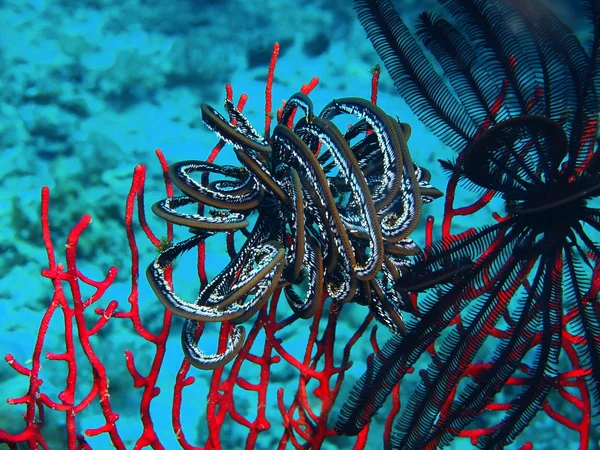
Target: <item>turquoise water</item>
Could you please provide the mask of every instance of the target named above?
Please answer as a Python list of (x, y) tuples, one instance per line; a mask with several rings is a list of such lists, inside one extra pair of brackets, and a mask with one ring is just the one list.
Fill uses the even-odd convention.
[[(311, 96), (317, 110), (334, 98), (349, 96), (370, 97), (372, 68), (380, 62), (348, 2), (236, 1), (98, 0), (72, 1), (0, 0), (0, 183), (0, 354), (11, 353), (19, 363), (28, 366), (42, 317), (53, 295), (52, 283), (39, 274), (48, 264), (40, 227), (40, 191), (44, 185), (51, 189), (50, 221), (58, 262), (64, 262), (63, 247), (68, 232), (84, 213), (92, 215), (92, 223), (83, 235), (78, 251), (78, 268), (88, 276), (100, 280), (112, 265), (120, 269), (117, 280), (97, 306), (104, 307), (114, 298), (125, 308), (130, 290), (130, 256), (123, 222), (125, 203), (135, 165), (147, 165), (146, 210), (152, 228), (162, 230), (162, 222), (152, 216), (148, 206), (164, 197), (161, 171), (153, 150), (160, 148), (169, 162), (187, 159), (205, 159), (217, 140), (202, 123), (199, 104), (206, 102), (221, 110), (226, 82), (233, 86), (234, 100), (243, 92), (250, 96), (244, 112), (260, 131), (264, 122), (265, 81), (273, 42), (282, 45), (272, 92), (275, 108), (315, 76), (321, 80)], [(123, 354), (126, 349), (133, 351), (140, 371), (146, 373), (155, 348), (139, 337), (128, 322), (113, 320), (92, 342), (110, 374), (112, 407), (121, 415), (119, 432), (127, 448), (132, 448), (141, 431), (138, 408), (140, 392), (133, 389)], [(444, 191), (446, 179), (436, 160), (453, 157), (451, 152), (421, 124), (397, 94), (390, 79), (382, 69), (378, 105), (413, 128), (410, 144), (413, 160), (432, 171), (432, 184)], [(155, 430), (165, 448), (178, 448), (171, 426), (172, 385), (182, 358), (179, 336), (182, 320), (174, 319), (158, 384), (163, 392), (151, 403)], [(24, 406), (5, 405), (4, 400), (25, 395), (28, 380), (0, 361), (0, 429), (13, 433), (22, 430)], [(203, 420), (208, 373), (191, 369), (197, 383), (186, 390), (182, 420), (188, 441), (201, 446), (207, 436)], [(519, 442), (533, 441), (535, 449), (578, 448), (571, 431), (555, 428), (556, 423), (544, 415)], [(143, 325), (158, 333), (163, 309), (141, 274), (139, 300)], [(65, 363), (42, 359), (43, 390), (55, 399), (64, 385)], [(65, 448), (64, 415), (46, 409), (44, 435), (50, 448)], [(273, 390), (270, 394), (273, 430), (259, 437), (257, 448), (276, 448), (281, 429)], [(59, 315), (50, 324), (44, 352), (64, 352), (63, 324)], [(97, 405), (77, 417), (78, 432), (104, 424)], [(355, 380), (364, 370), (364, 359), (371, 349), (366, 340), (353, 356), (355, 363), (348, 380)], [(140, 264), (142, 271), (157, 254), (150, 244), (140, 242)], [(82, 357), (79, 368), (87, 373), (78, 386), (77, 394), (82, 396), (90, 390), (89, 368)], [(444, 210), (442, 199), (426, 207), (424, 215), (437, 216), (436, 233)], [(380, 448), (383, 413), (373, 427), (369, 448)], [(212, 249), (209, 271), (226, 264), (226, 252)], [(401, 12), (410, 15), (431, 2), (398, 2)], [(245, 437), (226, 432), (224, 447), (242, 448)], [(558, 0), (553, 2), (576, 27), (580, 15)], [(363, 316), (344, 319), (341, 334), (347, 338)], [(196, 274), (182, 263), (176, 279), (182, 284)], [(291, 335), (288, 346), (300, 355), (306, 342)], [(94, 448), (110, 448), (105, 435), (87, 441)], [(218, 162), (235, 164), (234, 154), (226, 147)], [(295, 389), (284, 375), (273, 374), (276, 385)], [(183, 296), (194, 298), (198, 284), (181, 286)], [(348, 440), (331, 440), (323, 448), (348, 448)], [(413, 236), (420, 245), (424, 244), (424, 219)], [(465, 227), (479, 225), (463, 218), (457, 225)], [(186, 238), (186, 231), (176, 229), (175, 240)], [(461, 441), (454, 448), (471, 448), (468, 441)], [(356, 307), (352, 314), (368, 314), (365, 308)], [(92, 325), (97, 318), (90, 309), (88, 320)], [(383, 343), (386, 332), (379, 327), (379, 340)]]

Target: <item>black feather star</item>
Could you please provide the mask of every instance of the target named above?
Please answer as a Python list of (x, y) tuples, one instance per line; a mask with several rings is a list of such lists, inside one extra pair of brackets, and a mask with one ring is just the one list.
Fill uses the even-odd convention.
[[(600, 107), (600, 0), (583, 2), (592, 26), (591, 40), (584, 45), (556, 14), (537, 0), (437, 0), (451, 15), (450, 21), (428, 12), (418, 17), (414, 36), (389, 3), (383, 0), (354, 0), (359, 19), (393, 79), (396, 88), (416, 114), (445, 143), (459, 153), (456, 162), (441, 161), (450, 178), (446, 212), (450, 210), (458, 180), (490, 200), (494, 195), (503, 201), (506, 215), (489, 225), (454, 235), (443, 227), (443, 239), (427, 247), (395, 286), (400, 293), (427, 291), (427, 297), (419, 302), (419, 319), (409, 323), (407, 336), (394, 336), (373, 359), (342, 410), (335, 430), (341, 434), (356, 434), (372, 419), (394, 388), (426, 354), (432, 353), (432, 358), (386, 440), (386, 448), (405, 449), (437, 448), (448, 444), (465, 430), (482, 432), (469, 434), (480, 449), (504, 448), (525, 429), (565, 378), (565, 364), (578, 367), (592, 414), (600, 412), (600, 246), (597, 242), (600, 230), (600, 155), (597, 136)], [(500, 420), (481, 429), (486, 409), (495, 402), (508, 405)], [(432, 55), (445, 77), (439, 76), (423, 47)], [(493, 342), (494, 351), (487, 355), (483, 344)], [(518, 375), (521, 386), (507, 386)], [(486, 357), (475, 375), (471, 369)]]

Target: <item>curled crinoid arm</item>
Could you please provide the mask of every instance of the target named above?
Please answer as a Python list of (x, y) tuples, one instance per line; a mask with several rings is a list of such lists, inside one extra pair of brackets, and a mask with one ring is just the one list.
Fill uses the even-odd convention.
[(442, 197), (443, 193), (438, 189), (431, 185), (431, 173), (426, 169), (415, 164), (415, 176), (418, 183), (421, 194), (421, 199), (424, 204), (430, 203), (436, 199)]
[[(177, 315), (197, 321), (214, 322), (220, 322), (238, 319), (246, 314), (255, 312), (266, 300), (276, 285), (281, 271), (281, 261), (283, 254), (277, 249), (268, 249), (269, 255), (268, 262), (265, 257), (260, 262), (260, 267), (242, 277), (237, 277), (237, 282), (224, 293), (217, 290), (222, 285), (214, 281), (202, 290), (198, 298), (194, 303), (183, 300), (172, 290), (165, 278), (165, 268), (171, 265), (177, 256), (185, 251), (195, 247), (206, 238), (206, 232), (176, 244), (163, 252), (147, 269), (147, 276), (151, 286), (165, 307)], [(256, 287), (257, 293), (251, 300), (244, 302), (238, 301)], [(265, 249), (252, 249), (251, 257)]]
[(279, 121), (283, 124), (288, 124), (288, 122), (299, 107), (303, 112), (307, 121), (311, 123), (314, 116), (312, 100), (305, 94), (301, 92), (297, 92), (288, 99), (284, 107)]
[(326, 176), (314, 154), (301, 137), (285, 126), (280, 124), (275, 127), (273, 138), (274, 145), (282, 149), (278, 153), (282, 158), (281, 162), (297, 170), (303, 180), (315, 189), (306, 188), (314, 191), (314, 197), (310, 196), (306, 198), (318, 202), (317, 210), (323, 211), (325, 224), (331, 231), (330, 235), (332, 239), (329, 243), (330, 247), (334, 248), (339, 259), (332, 271), (332, 275), (337, 272), (339, 276), (334, 275), (335, 279), (328, 280), (328, 287), (330, 295), (337, 301), (343, 302), (349, 300), (354, 292), (356, 284), (351, 274), (352, 268), (356, 263), (351, 243), (342, 221), (334, 198), (331, 192)]
[(197, 213), (190, 214), (180, 211), (179, 208), (190, 205), (198, 205), (198, 201), (189, 197), (171, 197), (155, 203), (152, 207), (152, 211), (158, 216), (167, 221), (192, 228), (214, 230), (229, 230), (245, 228), (249, 225), (248, 221), (244, 215), (233, 211), (224, 211), (214, 210), (210, 211), (209, 216), (201, 215)]
[(283, 271), (284, 252), (280, 244), (273, 241), (267, 241), (251, 249), (240, 271), (235, 277), (235, 282), (228, 287), (226, 292), (219, 292), (220, 297), (212, 293), (210, 297), (211, 304), (221, 311), (235, 310), (242, 309), (243, 313), (231, 319), (232, 323), (241, 323), (253, 316), (266, 302), (277, 286)]
[[(263, 190), (259, 183), (245, 171), (239, 168), (230, 166), (221, 166), (201, 161), (192, 160), (177, 162), (170, 166), (168, 174), (173, 183), (191, 198), (214, 207), (232, 211), (246, 211), (256, 207), (262, 200), (264, 196)], [(215, 173), (233, 178), (234, 182), (229, 184), (225, 187), (222, 181), (205, 185), (192, 178), (191, 173), (202, 173), (206, 174)]]
[(184, 323), (182, 334), (182, 346), (184, 353), (191, 364), (200, 369), (207, 370), (212, 370), (221, 367), (229, 362), (237, 356), (244, 342), (245, 336), (245, 327), (233, 327), (227, 339), (226, 349), (221, 353), (208, 354), (202, 351), (197, 345), (196, 332), (199, 325), (198, 321), (191, 319), (186, 319)]
[[(303, 318), (308, 318), (312, 317), (319, 306), (322, 296), (324, 271), (322, 254), (318, 245), (315, 239), (311, 237), (307, 237), (305, 244), (305, 248), (303, 262), (303, 268), (300, 276), (306, 279), (305, 286), (301, 283), (296, 283), (285, 286), (284, 291), (287, 300), (293, 311)], [(296, 289), (297, 285), (300, 289), (298, 290), (306, 292), (297, 293)]]
[[(251, 127), (243, 125), (249, 124), (248, 119), (238, 120), (239, 126), (233, 125), (215, 109), (208, 105), (201, 104), (202, 118), (207, 127), (212, 130), (222, 139), (229, 144), (233, 146), (267, 154), (271, 152), (271, 148), (268, 142)], [(245, 116), (239, 113), (238, 119)]]
[(291, 237), (286, 256), (286, 263), (287, 269), (284, 276), (290, 283), (294, 283), (300, 274), (305, 257), (306, 243), (306, 238), (304, 204), (304, 198), (300, 178), (296, 170), (292, 168), (288, 168), (281, 176), (282, 184), (282, 188), (286, 193), (288, 197), (293, 204), (290, 213), (286, 218), (287, 223)]
[(195, 320), (214, 321), (228, 320), (233, 317), (228, 317), (221, 313), (211, 306), (205, 304), (193, 303), (185, 301), (176, 294), (166, 280), (165, 275), (165, 268), (172, 265), (175, 259), (184, 252), (196, 247), (200, 242), (213, 233), (204, 231), (184, 241), (177, 243), (160, 254), (147, 269), (146, 273), (150, 285), (159, 299), (167, 309), (177, 315)]
[(380, 271), (383, 260), (383, 239), (375, 206), (366, 181), (347, 142), (336, 127), (330, 126), (331, 122), (315, 117), (311, 122), (301, 121), (295, 126), (295, 132), (301, 136), (308, 134), (318, 137), (319, 141), (325, 143), (340, 170), (340, 174), (348, 181), (351, 195), (358, 204), (356, 215), (345, 215), (341, 211), (340, 216), (346, 230), (353, 232), (364, 230), (368, 236), (371, 252), (363, 265), (355, 264), (353, 268), (356, 277), (360, 280), (370, 279)]
[(339, 114), (351, 114), (363, 119), (373, 132), (377, 143), (382, 169), (380, 183), (370, 191), (376, 206), (378, 210), (390, 204), (397, 194), (401, 184), (403, 159), (406, 153), (406, 141), (397, 134), (397, 129), (393, 119), (378, 107), (363, 99), (349, 98), (334, 100), (324, 108), (319, 117), (330, 120)]

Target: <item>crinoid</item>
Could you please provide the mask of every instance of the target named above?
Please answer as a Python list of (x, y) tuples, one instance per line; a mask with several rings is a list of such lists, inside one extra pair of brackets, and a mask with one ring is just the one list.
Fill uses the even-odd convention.
[[(428, 11), (417, 18), (415, 38), (387, 0), (354, 0), (359, 19), (384, 62), (400, 94), (425, 124), (459, 155), (455, 162), (441, 161), (450, 176), (441, 240), (428, 246), (395, 285), (401, 295), (427, 290), (427, 296), (418, 300), (419, 319), (407, 324), (408, 335), (392, 337), (375, 358), (343, 407), (336, 429), (340, 433), (355, 434), (368, 423), (395, 387), (425, 353), (433, 356), (385, 442), (389, 449), (436, 448), (447, 444), (458, 435), (471, 437), (480, 449), (503, 448), (520, 434), (541, 409), (574, 430), (581, 424), (581, 449), (588, 444), (591, 413), (597, 413), (600, 396), (600, 247), (597, 240), (600, 229), (600, 159), (597, 140), (600, 86), (600, 1), (583, 2), (593, 29), (590, 42), (583, 44), (554, 12), (536, 0), (439, 0), (452, 17), (450, 21)], [(495, 223), (453, 234), (449, 230), (453, 217), (478, 212), (496, 196), (504, 202), (505, 217), (495, 214)], [(458, 182), (482, 194), (478, 201), (464, 208), (453, 207)], [(548, 400), (551, 394), (580, 410), (569, 419), (554, 409)], [(437, 74), (418, 41), (432, 54), (446, 79)], [(491, 409), (504, 410), (502, 417), (489, 422)]]
[[(147, 270), (148, 279), (157, 296), (168, 309), (186, 319), (182, 335), (183, 348), (190, 362), (200, 368), (210, 369), (221, 366), (236, 356), (244, 340), (244, 327), (233, 327), (225, 352), (207, 354), (198, 348), (194, 334), (199, 322), (214, 321), (239, 324), (249, 319), (261, 308), (276, 289), (282, 289), (293, 311), (303, 318), (311, 317), (322, 300), (328, 296), (338, 303), (356, 301), (369, 306), (375, 317), (395, 333), (404, 333), (401, 300), (392, 288), (411, 255), (419, 250), (408, 236), (418, 223), (422, 204), (440, 196), (441, 192), (429, 185), (430, 172), (413, 164), (407, 146), (410, 127), (394, 120), (371, 102), (356, 98), (337, 99), (328, 104), (318, 116), (314, 115), (312, 102), (305, 93), (299, 92), (288, 99), (271, 136), (262, 137), (228, 98), (224, 103), (229, 119), (205, 103), (201, 106), (203, 122), (233, 149), (242, 166), (224, 166), (202, 161), (183, 161), (170, 166), (168, 176), (186, 195), (166, 199), (155, 204), (152, 210), (165, 220), (189, 227), (193, 236), (162, 252)], [(223, 270), (202, 288), (195, 302), (186, 302), (173, 291), (165, 277), (165, 269), (183, 252), (219, 233), (228, 233), (228, 250), (231, 260)], [(358, 122), (343, 134), (331, 120), (341, 114), (357, 116)], [(234, 247), (233, 233), (242, 234), (246, 240), (237, 252)], [(188, 213), (181, 208), (201, 205), (199, 213)], [(300, 120), (293, 121), (298, 110), (304, 114)]]

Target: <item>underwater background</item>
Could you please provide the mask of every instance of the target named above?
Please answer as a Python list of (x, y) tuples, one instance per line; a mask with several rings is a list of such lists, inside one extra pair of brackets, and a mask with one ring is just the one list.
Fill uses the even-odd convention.
[[(69, 230), (85, 212), (94, 219), (78, 247), (78, 265), (89, 276), (100, 278), (113, 264), (121, 270), (107, 296), (125, 302), (129, 291), (129, 251), (123, 224), (125, 201), (135, 165), (147, 165), (146, 205), (150, 225), (161, 223), (150, 214), (148, 205), (164, 197), (162, 175), (154, 150), (160, 147), (169, 161), (206, 158), (217, 140), (201, 121), (200, 104), (206, 102), (220, 110), (225, 94), (224, 83), (232, 84), (235, 99), (243, 92), (250, 96), (244, 113), (254, 124), (263, 124), (266, 74), (274, 41), (281, 47), (273, 88), (274, 107), (316, 76), (321, 81), (310, 97), (318, 110), (333, 98), (370, 95), (371, 69), (380, 62), (348, 1), (291, 1), (97, 0), (0, 0), (0, 354), (10, 353), (22, 363), (29, 360), (42, 316), (52, 295), (52, 284), (39, 273), (48, 265), (40, 228), (40, 194), (42, 186), (49, 186), (51, 193), (50, 221), (58, 256)], [(142, 368), (144, 352), (154, 350), (115, 320), (97, 338), (97, 349), (111, 372), (112, 401), (121, 416), (120, 433), (130, 449), (141, 431), (134, 390), (123, 361), (125, 348), (134, 351)], [(410, 149), (414, 161), (432, 171), (432, 184), (443, 190), (447, 180), (436, 160), (454, 155), (422, 125), (398, 95), (386, 72), (382, 69), (378, 104), (390, 114), (411, 125)], [(8, 406), (4, 399), (24, 395), (28, 380), (0, 361), (0, 428), (14, 433), (24, 426), (19, 406)], [(570, 432), (544, 415), (519, 437), (516, 444), (531, 441), (536, 449), (579, 449)], [(178, 448), (171, 427), (171, 389), (165, 389), (153, 402), (155, 428), (166, 448)], [(182, 321), (175, 317), (159, 384), (171, 386), (181, 359), (179, 331)], [(158, 318), (164, 308), (141, 278), (140, 305), (145, 326), (155, 331), (161, 328)], [(190, 401), (182, 418), (190, 442), (200, 442), (205, 434), (193, 405), (206, 401), (200, 396)], [(65, 448), (62, 415), (48, 413), (45, 425), (49, 448)], [(43, 363), (42, 375), (46, 391), (58, 393), (65, 380), (60, 362)], [(581, 17), (568, 0), (549, 2), (575, 30)], [(372, 349), (367, 343), (352, 356), (356, 361), (346, 380), (348, 387), (364, 370), (364, 361)], [(395, 1), (398, 11), (408, 16), (437, 4), (431, 0)], [(45, 351), (59, 351), (64, 344), (60, 323), (51, 324)], [(90, 410), (78, 415), (78, 429), (93, 427), (99, 411)], [(140, 263), (144, 268), (157, 254), (148, 243), (140, 248)], [(222, 446), (240, 449), (245, 437), (230, 433)], [(443, 204), (441, 200), (425, 207), (424, 215), (442, 216)], [(348, 317), (342, 323), (349, 336), (364, 317)], [(422, 246), (424, 242), (424, 218), (412, 236)], [(105, 435), (89, 441), (94, 448), (109, 448)], [(198, 286), (179, 283), (180, 289), (192, 299)], [(322, 448), (347, 448), (348, 442), (338, 438)], [(225, 149), (220, 162), (235, 163), (235, 155)], [(467, 440), (457, 440), (451, 448), (472, 448)], [(260, 442), (260, 448), (275, 448), (276, 442)], [(195, 275), (194, 270), (177, 275), (182, 280)], [(465, 217), (464, 228), (480, 225)], [(291, 337), (285, 346), (303, 347)], [(588, 448), (598, 448), (596, 435)], [(370, 448), (380, 448), (382, 443), (373, 441)], [(200, 385), (204, 373), (195, 374)], [(194, 386), (185, 395), (194, 397)], [(356, 314), (366, 314), (366, 310), (357, 308)], [(387, 332), (379, 330), (381, 342)], [(211, 257), (227, 257), (225, 252)]]

